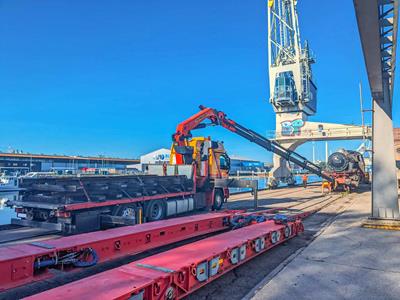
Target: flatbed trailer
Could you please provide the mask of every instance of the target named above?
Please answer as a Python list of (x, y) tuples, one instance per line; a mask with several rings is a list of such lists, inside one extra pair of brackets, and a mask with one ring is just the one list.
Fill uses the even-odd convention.
[[(193, 238), (228, 230), (233, 229), (250, 215), (256, 216), (271, 217), (281, 210), (277, 208), (253, 212), (247, 212), (239, 210), (215, 212), (146, 223), (138, 225), (121, 227), (107, 230), (81, 234), (65, 237), (59, 237), (41, 241), (0, 247), (0, 271), (2, 275), (0, 281), (0, 292), (33, 282), (49, 279), (55, 274), (60, 275), (69, 271), (79, 272), (82, 268), (100, 264), (160, 247)], [(294, 212), (290, 213), (286, 211), (285, 215), (293, 219), (303, 218), (308, 214), (303, 212)]]
[(122, 299), (141, 300), (166, 299), (170, 300), (182, 298), (244, 263), (280, 244), (294, 237), (304, 230), (301, 220), (282, 222), (268, 220), (263, 222), (211, 237), (145, 258), (120, 267), (61, 286), (26, 298), (32, 300), (37, 299), (44, 300), (49, 299), (53, 300), (58, 299)]
[(228, 188), (219, 183), (219, 187), (215, 187), (213, 182), (205, 189), (197, 188), (196, 164), (171, 166), (155, 165), (149, 167), (150, 174), (142, 175), (118, 176), (105, 176), (26, 178), (21, 179), (21, 186), (24, 190), (20, 199), (8, 201), (7, 205), (14, 207), (18, 217), (13, 219), (11, 224), (58, 231), (64, 234), (75, 234), (95, 231), (116, 226), (140, 224), (146, 222), (159, 220), (202, 209), (212, 209), (215, 194), (223, 195), (225, 200), (228, 196)]

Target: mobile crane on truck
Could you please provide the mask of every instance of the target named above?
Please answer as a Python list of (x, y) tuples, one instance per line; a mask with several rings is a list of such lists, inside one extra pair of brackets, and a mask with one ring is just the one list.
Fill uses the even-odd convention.
[(227, 118), (225, 113), (214, 109), (200, 106), (200, 111), (177, 126), (176, 132), (172, 135), (171, 159), (169, 165), (149, 165), (146, 175), (115, 176), (72, 176), (41, 178), (26, 178), (21, 181), (20, 185), (24, 190), (20, 199), (9, 201), (8, 205), (13, 206), (18, 214), (22, 214), (21, 219), (13, 219), (12, 224), (58, 230), (67, 234), (93, 231), (112, 226), (139, 224), (143, 222), (154, 221), (201, 209), (219, 210), (224, 202), (229, 198), (229, 189), (231, 182), (229, 176), (230, 160), (222, 142), (213, 141), (208, 137), (192, 137), (192, 130), (213, 126), (220, 126), (300, 166), (304, 169), (331, 182), (335, 180), (323, 172), (321, 168), (300, 155)]
[[(208, 138), (192, 138), (192, 130), (204, 128), (208, 126), (220, 126), (242, 137), (251, 142), (255, 143), (265, 149), (278, 155), (310, 172), (319, 176), (330, 182), (335, 181), (332, 177), (324, 173), (321, 167), (308, 160), (299, 154), (280, 145), (280, 144), (261, 135), (252, 130), (245, 127), (226, 117), (224, 112), (202, 106), (200, 106), (200, 112), (178, 125), (176, 132), (173, 136), (173, 144), (171, 154), (171, 162), (177, 164), (188, 163), (195, 160), (198, 166), (202, 164), (200, 171), (207, 165), (212, 183), (214, 178), (228, 178), (228, 172), (224, 169), (225, 163), (229, 164), (229, 157), (224, 151), (222, 143), (213, 142)], [(205, 124), (206, 119), (211, 122)], [(204, 171), (207, 176), (207, 167)]]

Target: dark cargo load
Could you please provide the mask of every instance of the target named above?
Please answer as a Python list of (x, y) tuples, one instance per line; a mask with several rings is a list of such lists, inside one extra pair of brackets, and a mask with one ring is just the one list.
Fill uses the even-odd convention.
[(23, 190), (21, 200), (24, 202), (38, 202), (56, 204), (69, 204), (87, 202), (98, 202), (128, 198), (134, 198), (144, 196), (151, 196), (163, 194), (186, 192), (191, 192), (193, 188), (193, 180), (182, 175), (176, 176), (136, 175), (125, 175), (121, 176), (75, 176), (36, 178), (22, 178), (20, 182), (20, 186)]

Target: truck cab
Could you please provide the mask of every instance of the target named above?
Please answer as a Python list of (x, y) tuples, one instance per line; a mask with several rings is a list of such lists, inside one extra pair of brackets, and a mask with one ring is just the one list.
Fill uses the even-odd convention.
[(170, 163), (173, 164), (191, 164), (195, 163), (197, 167), (196, 174), (199, 177), (207, 177), (211, 179), (220, 178), (228, 178), (230, 166), (230, 159), (225, 150), (223, 143), (218, 141), (213, 141), (208, 137), (195, 137), (187, 141), (186, 146), (179, 146), (175, 144), (172, 145)]
[(198, 195), (205, 195), (204, 202), (211, 205), (214, 209), (220, 209), (223, 203), (229, 196), (229, 188), (222, 186), (216, 182), (224, 179), (228, 179), (230, 167), (230, 159), (225, 150), (223, 142), (213, 141), (208, 137), (193, 137), (185, 141), (185, 145), (183, 146), (173, 143), (171, 150), (170, 164), (174, 165), (187, 164), (195, 164), (196, 180), (196, 191), (205, 193), (199, 193)]

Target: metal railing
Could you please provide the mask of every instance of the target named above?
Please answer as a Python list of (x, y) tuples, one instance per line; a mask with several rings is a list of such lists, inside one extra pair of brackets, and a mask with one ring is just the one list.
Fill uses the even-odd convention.
[(372, 128), (368, 126), (358, 127), (360, 128), (348, 126), (350, 127), (333, 128), (321, 130), (307, 130), (303, 129), (299, 134), (288, 134), (282, 131), (267, 131), (267, 138), (274, 139), (283, 139), (308, 138), (312, 139), (313, 138), (341, 138), (357, 136), (368, 138), (372, 136)]

